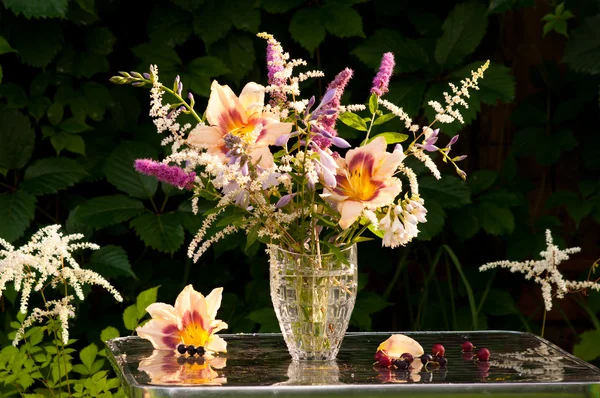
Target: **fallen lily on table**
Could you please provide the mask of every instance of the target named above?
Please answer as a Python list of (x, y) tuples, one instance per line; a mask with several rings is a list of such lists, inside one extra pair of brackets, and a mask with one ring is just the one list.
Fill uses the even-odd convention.
[(227, 343), (219, 336), (214, 334), (228, 327), (225, 322), (215, 319), (218, 310), (221, 304), (222, 294), (222, 288), (216, 288), (206, 297), (193, 289), (192, 285), (187, 285), (178, 296), (174, 306), (163, 303), (153, 303), (145, 309), (153, 318), (144, 325), (136, 329), (138, 336), (149, 340), (155, 349), (176, 351), (178, 346), (182, 344), (188, 347), (192, 346), (196, 349), (203, 348), (202, 353), (207, 352), (209, 359), (213, 353), (227, 352)]
[[(184, 92), (183, 82), (178, 76), (171, 87), (160, 83), (157, 66), (152, 65), (148, 73), (122, 72), (110, 80), (115, 83), (151, 87), (151, 115), (159, 133), (167, 133), (161, 144), (170, 146), (170, 155), (160, 162), (149, 159), (139, 159), (134, 166), (141, 173), (154, 176), (162, 181), (193, 192), (192, 207), (197, 214), (199, 198), (216, 201), (188, 249), (188, 256), (195, 261), (217, 240), (239, 231), (246, 231), (249, 246), (257, 240), (296, 253), (319, 255), (329, 253), (339, 254), (341, 250), (368, 238), (362, 236), (368, 229), (382, 239), (383, 246), (394, 248), (405, 245), (418, 235), (420, 223), (426, 222), (427, 208), (421, 197), (415, 172), (404, 163), (407, 157), (413, 156), (425, 165), (438, 180), (442, 176), (428, 153), (437, 152), (443, 161), (453, 165), (462, 179), (467, 176), (456, 164), (466, 156), (449, 157), (451, 149), (459, 137), (454, 136), (445, 147), (439, 147), (439, 129), (431, 129), (435, 123), (464, 122), (457, 106), (467, 107), (468, 90), (475, 90), (490, 62), (485, 63), (457, 86), (451, 83), (449, 92), (444, 94), (445, 106), (434, 100), (429, 103), (436, 115), (429, 125), (419, 126), (399, 107), (384, 99), (395, 65), (393, 53), (383, 53), (380, 69), (374, 79), (368, 104), (341, 105), (341, 98), (354, 73), (346, 67), (331, 82), (320, 100), (313, 96), (302, 99), (299, 85), (307, 79), (324, 77), (321, 71), (296, 72), (297, 68), (308, 65), (303, 59), (291, 59), (271, 34), (259, 33), (267, 43), (268, 86), (263, 86), (254, 82), (247, 83), (238, 96), (230, 87), (213, 81), (206, 112), (196, 112), (194, 95)], [(365, 134), (361, 145), (354, 148), (337, 133), (338, 121)], [(399, 132), (375, 134), (378, 126), (398, 117), (407, 134)], [(227, 220), (212, 237), (207, 233), (227, 210)], [(413, 140), (405, 147), (400, 146), (411, 134)], [(193, 117), (193, 124), (180, 118), (185, 115)], [(165, 95), (171, 98), (171, 103), (162, 101)], [(394, 149), (388, 153), (387, 146), (395, 144)], [(408, 181), (405, 189), (401, 177)]]

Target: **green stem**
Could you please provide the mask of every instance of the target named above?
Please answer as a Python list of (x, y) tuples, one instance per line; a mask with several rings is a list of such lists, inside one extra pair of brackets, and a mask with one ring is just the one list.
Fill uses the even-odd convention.
[(390, 295), (399, 278), (402, 271), (406, 263), (410, 249), (407, 247), (404, 251), (402, 256), (398, 262), (395, 273), (392, 279), (388, 285), (382, 297), (386, 300)]
[(169, 196), (170, 195), (166, 194), (160, 209), (161, 214), (163, 212), (165, 208), (169, 198)]
[(479, 304), (477, 307), (477, 314), (481, 313), (482, 308), (486, 300), (490, 290), (491, 290), (491, 286), (496, 274), (496, 270), (495, 269), (492, 275), (488, 280), (488, 282), (480, 300)]
[(372, 129), (374, 121), (376, 114), (376, 112), (374, 112), (372, 116), (368, 130), (366, 136), (364, 140), (361, 144), (361, 146), (367, 143), (369, 138), (370, 133)]
[(432, 278), (438, 263), (441, 257), (442, 251), (440, 248), (432, 261), (430, 257), (431, 267), (428, 274), (425, 275), (425, 281), (423, 291), (421, 295), (421, 299), (418, 307), (417, 318), (417, 324), (420, 328), (421, 319), (425, 318), (425, 313), (427, 306), (429, 287)]
[(472, 319), (473, 328), (476, 330), (478, 329), (478, 311), (476, 307), (475, 302), (473, 291), (467, 278), (463, 271), (462, 267), (458, 259), (455, 254), (450, 247), (444, 244), (442, 246), (447, 252), (458, 271), (461, 278), (465, 286), (466, 291), (468, 296)]
[(540, 337), (544, 337), (545, 328), (547, 312), (546, 308), (544, 308), (543, 318), (542, 322), (541, 335)]
[(202, 121), (198, 114), (195, 111), (181, 96), (174, 91), (162, 84), (161, 85), (162, 89), (176, 97), (187, 109), (200, 124)]
[(452, 327), (455, 331), (457, 328), (457, 322), (456, 313), (455, 300), (454, 291), (451, 272), (450, 265), (448, 260), (446, 257), (446, 269), (447, 273), (448, 285), (450, 295), (450, 299), (452, 318)]

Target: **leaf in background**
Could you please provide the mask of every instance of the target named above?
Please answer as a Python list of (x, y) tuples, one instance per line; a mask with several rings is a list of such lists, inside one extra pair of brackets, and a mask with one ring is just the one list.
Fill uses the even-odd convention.
[(374, 70), (379, 68), (382, 56), (386, 52), (390, 51), (394, 53), (396, 64), (394, 71), (396, 73), (405, 73), (427, 68), (429, 60), (429, 57), (423, 45), (422, 41), (409, 39), (405, 37), (396, 30), (386, 29), (380, 29), (370, 37), (361, 42), (363, 43), (350, 52), (357, 57), (368, 66)]
[(35, 97), (30, 100), (28, 104), (28, 113), (38, 121), (44, 116), (48, 108), (52, 103), (48, 97), (42, 96), (38, 96), (40, 97)]
[(258, 33), (260, 23), (261, 19), (260, 11), (256, 8), (255, 9), (252, 2), (242, 0), (238, 0), (235, 6), (236, 11), (231, 14), (233, 24), (237, 29), (255, 34)]
[[(175, 50), (167, 45), (158, 43), (145, 43), (133, 47), (132, 50), (135, 55), (141, 60), (140, 68), (140, 72), (149, 70), (149, 65), (153, 64), (157, 64), (159, 69), (159, 73), (167, 74), (167, 77), (180, 73), (182, 62)], [(162, 81), (166, 81), (164, 76)]]
[(221, 59), (232, 71), (226, 75), (239, 84), (242, 79), (254, 68), (256, 60), (253, 38), (246, 34), (230, 32), (225, 41), (221, 42), (217, 45), (210, 47), (211, 55), (214, 55)]
[(210, 93), (210, 89), (211, 83), (214, 77), (223, 75), (232, 72), (221, 59), (211, 56), (205, 56), (194, 59), (187, 65), (186, 72), (181, 73), (182, 82), (189, 87), (189, 88), (194, 94), (208, 97)]
[(160, 285), (148, 289), (142, 292), (138, 295), (136, 300), (136, 304), (138, 319), (141, 319), (146, 313), (146, 308), (151, 304), (155, 303), (157, 300), (157, 294), (158, 290), (161, 286)]
[(436, 62), (440, 65), (455, 65), (462, 61), (463, 58), (472, 53), (481, 41), (485, 33), (487, 25), (487, 11), (484, 5), (475, 1), (471, 1), (456, 5), (450, 12), (443, 24), (443, 34), (438, 40), (434, 54)]
[(100, 335), (100, 340), (105, 343), (107, 341), (111, 339), (120, 337), (120, 335), (119, 330), (114, 327), (110, 326), (109, 326), (102, 330), (102, 331)]
[(472, 206), (465, 206), (455, 210), (450, 213), (450, 221), (449, 223), (456, 235), (463, 241), (471, 238), (478, 232), (480, 228), (478, 219)]
[(59, 21), (55, 20), (37, 20), (35, 21), (24, 21), (14, 26), (15, 31), (12, 40), (19, 57), (23, 63), (34, 67), (43, 68), (49, 64), (59, 52), (63, 45), (63, 36)]
[(568, 40), (565, 52), (564, 60), (574, 71), (583, 72), (591, 74), (596, 74), (600, 73), (600, 14), (592, 17), (587, 18), (581, 22), (579, 27), (573, 30), (571, 38)]
[(147, 29), (149, 38), (154, 42), (166, 44), (171, 47), (182, 44), (187, 40), (192, 33), (192, 14), (169, 4), (156, 4), (153, 9), (147, 22)]
[(507, 235), (513, 232), (515, 226), (515, 222), (513, 214), (511, 210), (505, 207), (498, 206), (489, 202), (479, 204), (475, 210), (481, 226), (488, 234), (495, 235)]
[[(509, 103), (514, 101), (515, 91), (515, 82), (510, 69), (505, 66), (494, 63), (490, 63), (489, 67), (484, 73), (484, 78), (477, 81), (480, 88), (478, 93), (481, 101), (487, 104), (494, 105), (499, 101), (505, 103)], [(485, 63), (484, 61), (476, 61), (463, 67), (452, 73), (453, 76), (459, 79), (463, 79), (471, 76), (471, 71), (475, 71)], [(469, 99), (465, 100), (470, 103)]]
[(132, 269), (126, 252), (122, 247), (114, 245), (107, 245), (92, 253), (89, 262), (89, 267), (104, 276), (109, 278), (113, 277), (124, 276), (136, 278), (136, 276)]
[(139, 321), (138, 312), (137, 308), (135, 304), (128, 306), (123, 313), (123, 319), (124, 325), (127, 330), (134, 331), (137, 326)]
[(110, 30), (106, 27), (93, 27), (93, 28), (86, 30), (84, 38), (86, 46), (86, 48), (90, 51), (100, 55), (108, 55), (112, 53), (114, 45), (116, 41), (115, 37)]
[(365, 121), (359, 116), (351, 112), (346, 112), (339, 114), (337, 119), (348, 126), (361, 131), (367, 131), (367, 127)]
[(27, 94), (23, 88), (14, 83), (6, 82), (0, 86), (0, 98), (3, 98), (8, 103), (7, 108), (12, 108), (17, 109), (26, 107), (28, 103), (28, 99)]
[[(425, 176), (419, 180), (419, 190), (426, 199), (428, 197), (436, 200), (442, 208), (456, 208), (471, 203), (470, 192), (465, 182), (460, 178), (453, 176), (445, 176), (440, 180), (435, 179), (433, 176)], [(427, 204), (424, 205), (427, 209)]]
[(130, 223), (131, 227), (134, 228), (136, 233), (145, 244), (159, 251), (167, 253), (173, 253), (180, 248), (184, 240), (184, 231), (178, 214), (170, 213), (157, 215), (158, 214), (144, 214), (133, 219)]
[(120, 190), (136, 198), (147, 199), (153, 197), (158, 187), (158, 181), (154, 177), (142, 175), (135, 170), (134, 165), (134, 160), (143, 158), (156, 159), (159, 153), (152, 147), (144, 143), (136, 142), (122, 142), (111, 154), (107, 159), (104, 170), (108, 181)]
[(247, 318), (256, 323), (260, 324), (259, 333), (279, 333), (280, 329), (275, 312), (272, 308), (263, 308), (258, 310), (253, 311), (249, 314), (248, 314)]
[(29, 160), (33, 151), (35, 139), (35, 131), (31, 128), (29, 118), (14, 110), (0, 110), (0, 167), (7, 169), (21, 169)]
[(80, 359), (84, 366), (89, 370), (91, 370), (93, 364), (96, 358), (98, 351), (98, 349), (96, 345), (92, 343), (81, 350), (79, 354)]
[(68, 133), (62, 131), (58, 131), (53, 134), (50, 138), (52, 144), (58, 155), (65, 149), (73, 153), (85, 155), (85, 143), (80, 136)]
[(388, 145), (400, 143), (405, 141), (410, 137), (406, 134), (399, 133), (393, 132), (385, 132), (376, 135), (369, 139), (369, 142), (378, 137), (382, 137), (385, 138), (386, 142)]
[[(390, 83), (390, 92), (386, 94), (386, 99), (403, 109), (411, 118), (417, 116), (418, 113), (423, 102), (423, 96), (427, 87), (427, 83), (424, 81), (417, 78), (407, 78), (395, 77)], [(403, 122), (401, 126), (405, 126)]]
[(494, 170), (478, 170), (473, 173), (467, 180), (467, 184), (471, 191), (471, 195), (475, 195), (484, 191), (491, 187), (494, 183), (498, 177), (498, 173)]
[(200, 7), (203, 2), (203, 0), (172, 0), (170, 1), (179, 7), (187, 11), (193, 11)]
[(352, 37), (364, 37), (362, 18), (360, 14), (353, 8), (349, 5), (331, 4), (325, 4), (322, 8), (322, 16), (326, 22), (325, 27), (329, 33), (337, 37), (343, 38)]
[(0, 54), (4, 54), (10, 52), (16, 52), (9, 44), (6, 39), (2, 36), (0, 36)]
[(66, 132), (75, 134), (84, 132), (92, 129), (91, 127), (81, 120), (73, 117), (63, 121), (59, 124), (58, 128)]
[(326, 33), (321, 16), (322, 12), (321, 8), (301, 8), (295, 12), (290, 22), (289, 31), (293, 39), (308, 51), (311, 55), (314, 51), (323, 41), (325, 39)]
[[(452, 136), (459, 133), (463, 129), (465, 125), (469, 125), (476, 117), (481, 108), (481, 105), (479, 97), (479, 91), (471, 90), (470, 92), (470, 96), (467, 100), (469, 107), (465, 108), (459, 105), (454, 108), (458, 109), (463, 117), (464, 125), (457, 120), (449, 124), (445, 124), (439, 125), (441, 132), (448, 136)], [(437, 101), (443, 103), (444, 98), (443, 93), (450, 91), (450, 87), (445, 83), (437, 83), (432, 85), (431, 85), (425, 95), (424, 103), (428, 104), (429, 101)], [(432, 106), (426, 105), (424, 112), (430, 122), (434, 120), (436, 113)]]
[(579, 335), (580, 340), (579, 343), (575, 344), (573, 353), (576, 356), (585, 361), (591, 361), (599, 357), (600, 357), (600, 346), (597, 341), (600, 341), (600, 330), (589, 330), (584, 332)]
[(66, 16), (68, 5), (68, 0), (3, 0), (4, 6), (11, 10), (11, 11), (17, 15), (23, 14), (27, 18), (62, 18)]
[(1, 64), (0, 66), (0, 83), (2, 83), (3, 77), (3, 70)]
[(73, 220), (78, 223), (85, 224), (97, 229), (124, 222), (144, 212), (145, 211), (143, 203), (139, 200), (128, 197), (124, 195), (116, 195), (112, 196), (104, 196), (92, 198), (77, 208), (73, 215)]
[(429, 240), (441, 233), (445, 224), (446, 213), (438, 201), (429, 197), (428, 197), (426, 193), (423, 194), (424, 204), (428, 212), (426, 217), (428, 222), (418, 224), (419, 233), (417, 237), (420, 240)]
[(64, 113), (64, 109), (63, 105), (57, 102), (55, 102), (48, 108), (47, 115), (48, 121), (54, 126), (58, 125), (62, 120)]
[(201, 7), (194, 13), (193, 29), (196, 34), (203, 40), (207, 47), (225, 37), (232, 27), (232, 14), (236, 11), (231, 2), (224, 2), (216, 0), (204, 1)]
[(31, 193), (35, 196), (59, 192), (58, 191), (74, 185), (84, 177), (86, 173), (76, 161), (71, 159), (59, 157), (52, 157), (37, 160), (26, 169), (24, 179), (20, 185), (20, 188)]
[(22, 236), (34, 217), (36, 200), (35, 196), (20, 190), (6, 192), (0, 195), (0, 221), (0, 237), (11, 243)]
[(490, 14), (497, 13), (502, 13), (511, 9), (516, 9), (526, 7), (535, 7), (535, 0), (491, 0), (488, 10)]
[(304, 0), (262, 0), (261, 5), (263, 9), (272, 14), (279, 14), (284, 13), (304, 3)]

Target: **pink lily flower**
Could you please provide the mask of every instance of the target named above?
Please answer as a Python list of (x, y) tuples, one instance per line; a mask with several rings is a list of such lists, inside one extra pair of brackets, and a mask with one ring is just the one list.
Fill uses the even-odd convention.
[(256, 83), (251, 82), (246, 85), (238, 98), (226, 84), (222, 86), (213, 81), (206, 111), (206, 118), (209, 124), (208, 126), (198, 126), (191, 131), (187, 139), (188, 143), (194, 146), (206, 148), (208, 152), (225, 158), (225, 154), (229, 151), (224, 140), (225, 135), (231, 134), (240, 138), (243, 144), (249, 148), (249, 155), (254, 163), (264, 168), (269, 168), (274, 164), (273, 157), (268, 147), (270, 145), (275, 145), (277, 138), (291, 132), (293, 123), (281, 123), (273, 113), (263, 111), (265, 94), (264, 87)]
[(347, 151), (345, 159), (338, 159), (339, 166), (336, 172), (336, 188), (325, 188), (324, 197), (330, 202), (336, 205), (341, 215), (339, 225), (344, 229), (350, 227), (360, 216), (365, 209), (376, 209), (392, 203), (401, 190), (401, 181), (393, 176), (397, 169), (404, 159), (404, 154), (398, 150), (388, 154), (386, 150), (386, 140), (382, 137), (377, 137), (367, 145)]
[(174, 307), (164, 303), (153, 303), (145, 309), (153, 318), (144, 325), (136, 329), (137, 335), (150, 341), (156, 350), (175, 350), (178, 344), (191, 345), (198, 347), (204, 347), (207, 352), (226, 352), (227, 344), (221, 337), (214, 334), (228, 326), (224, 321), (214, 319), (221, 304), (222, 294), (222, 288), (216, 288), (206, 297), (193, 289), (192, 285), (187, 285), (177, 298)]

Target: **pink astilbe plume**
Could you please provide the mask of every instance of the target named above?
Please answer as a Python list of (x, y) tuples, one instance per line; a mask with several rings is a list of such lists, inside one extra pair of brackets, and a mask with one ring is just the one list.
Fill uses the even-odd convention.
[[(341, 98), (347, 85), (353, 74), (353, 70), (349, 68), (346, 68), (339, 73), (338, 73), (334, 79), (327, 87), (327, 91), (335, 89), (335, 94), (333, 98), (324, 108), (324, 110), (331, 109), (337, 110), (341, 104)], [(320, 127), (322, 128), (332, 135), (337, 137), (337, 132), (335, 129), (335, 124), (338, 117), (337, 113), (334, 114), (322, 116), (320, 120)], [(322, 136), (317, 136), (312, 139), (322, 148), (325, 148), (331, 146), (331, 140)]]
[(380, 97), (389, 91), (388, 87), (389, 83), (395, 64), (394, 56), (392, 52), (388, 52), (383, 54), (379, 70), (373, 81), (373, 84), (371, 90), (371, 94), (375, 94)]
[(159, 181), (176, 186), (182, 189), (184, 188), (190, 190), (193, 188), (193, 184), (196, 176), (196, 172), (187, 172), (176, 166), (172, 166), (149, 159), (137, 159), (135, 162), (135, 169), (142, 174), (156, 177)]
[[(283, 49), (280, 43), (271, 36), (267, 41), (267, 51), (266, 56), (268, 75), (268, 81), (269, 85), (281, 87), (286, 85), (286, 80), (283, 76), (285, 68), (285, 61), (283, 53)], [(277, 102), (285, 102), (287, 99), (285, 93), (279, 90), (271, 92), (272, 101)]]

